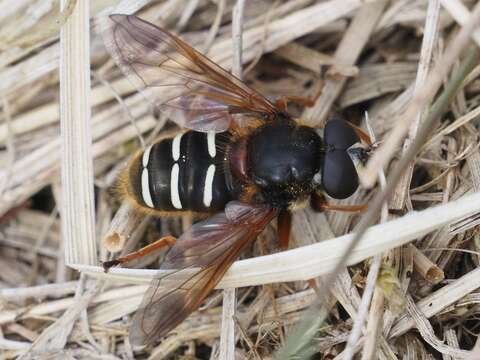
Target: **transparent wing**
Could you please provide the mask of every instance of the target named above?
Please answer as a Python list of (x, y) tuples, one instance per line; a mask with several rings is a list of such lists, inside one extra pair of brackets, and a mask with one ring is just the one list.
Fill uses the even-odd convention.
[(104, 43), (111, 55), (122, 70), (136, 87), (145, 94), (146, 98), (150, 101), (180, 126), (198, 131), (226, 131), (234, 114), (250, 114), (263, 117), (268, 116), (273, 117), (278, 111), (275, 106), (258, 93), (174, 35), (135, 16), (115, 14), (110, 16), (107, 26), (103, 30)]
[(162, 283), (169, 276), (153, 280), (143, 299), (141, 306), (134, 317), (130, 332), (130, 341), (134, 344), (150, 344), (162, 337), (184, 320), (191, 312), (195, 311), (205, 298), (218, 283), (230, 266), (249, 242), (255, 238), (276, 215), (277, 211), (269, 207), (248, 205), (238, 202), (231, 202), (226, 206), (226, 211), (207, 220), (195, 224), (177, 240), (162, 264), (161, 269), (195, 269), (194, 274), (174, 287), (162, 287)]

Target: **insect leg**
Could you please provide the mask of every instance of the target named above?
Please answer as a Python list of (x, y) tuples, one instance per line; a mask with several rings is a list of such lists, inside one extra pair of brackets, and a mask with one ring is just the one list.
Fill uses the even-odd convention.
[(279, 246), (282, 251), (288, 249), (289, 239), (290, 238), (291, 226), (292, 217), (290, 212), (288, 210), (284, 210), (279, 213), (277, 220), (277, 232), (279, 240)]
[(115, 259), (110, 261), (103, 262), (102, 265), (106, 273), (111, 267), (127, 263), (133, 260), (138, 259), (147, 255), (165, 246), (172, 246), (176, 242), (176, 238), (172, 236), (165, 236), (146, 246), (138, 250), (121, 257)]
[(352, 213), (362, 212), (366, 210), (368, 206), (367, 204), (359, 205), (341, 205), (329, 204), (323, 196), (314, 193), (311, 197), (311, 205), (314, 211), (318, 212), (329, 211), (354, 212)]
[(315, 103), (321, 94), (323, 89), (323, 82), (319, 81), (318, 89), (317, 90), (313, 97), (304, 97), (292, 95), (293, 96), (283, 96), (276, 100), (275, 105), (283, 111), (287, 111), (288, 106), (288, 102), (292, 102), (297, 104), (301, 106), (310, 107), (314, 106)]
[(323, 210), (335, 211), (346, 212), (354, 212), (352, 213), (362, 212), (366, 210), (367, 209), (367, 205), (366, 204), (360, 205), (334, 205), (326, 203), (323, 206)]

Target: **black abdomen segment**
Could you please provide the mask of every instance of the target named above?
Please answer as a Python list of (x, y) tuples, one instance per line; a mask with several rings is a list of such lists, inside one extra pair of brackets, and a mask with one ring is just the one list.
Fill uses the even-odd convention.
[(224, 173), (225, 151), (228, 141), (229, 133), (202, 133), (191, 131), (178, 134), (173, 138), (163, 139), (146, 148), (144, 152), (138, 159), (137, 171), (131, 171), (130, 174), (137, 177), (136, 181), (131, 181), (134, 185), (134, 195), (142, 206), (162, 211), (180, 211), (213, 212), (220, 211), (232, 197), (226, 186)]

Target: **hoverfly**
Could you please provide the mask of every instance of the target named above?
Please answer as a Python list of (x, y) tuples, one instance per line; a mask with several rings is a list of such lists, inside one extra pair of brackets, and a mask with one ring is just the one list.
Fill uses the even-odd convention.
[[(338, 200), (349, 196), (358, 188), (358, 177), (354, 162), (368, 155), (369, 139), (361, 130), (340, 119), (328, 121), (322, 139), (316, 129), (298, 124), (287, 111), (287, 102), (292, 101), (305, 105), (311, 104), (313, 100), (297, 97), (284, 97), (273, 103), (171, 33), (132, 15), (111, 15), (104, 39), (107, 49), (128, 78), (162, 111), (185, 130), (174, 136), (160, 139), (137, 153), (122, 175), (123, 190), (127, 199), (142, 212), (158, 216), (173, 215), (189, 212), (212, 215), (205, 220), (196, 223), (177, 240), (167, 237), (153, 244), (172, 245), (160, 269), (197, 269), (192, 276), (174, 288), (165, 289), (160, 286), (161, 279), (153, 280), (134, 319), (130, 331), (131, 342), (135, 344), (151, 343), (169, 332), (200, 306), (244, 248), (277, 216), (278, 220), (278, 235), (282, 249), (288, 247), (291, 219), (290, 211), (311, 203), (316, 210), (361, 211), (364, 206), (334, 206), (326, 202), (323, 192)], [(127, 256), (104, 264), (107, 268), (127, 261), (135, 256)]]

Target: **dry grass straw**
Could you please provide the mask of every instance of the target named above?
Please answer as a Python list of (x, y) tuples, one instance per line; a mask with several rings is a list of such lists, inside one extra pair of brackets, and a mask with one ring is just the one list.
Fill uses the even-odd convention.
[[(427, 10), (425, 26), (422, 42), (422, 45), (413, 95), (415, 96), (421, 89), (425, 82), (428, 74), (431, 70), (433, 62), (433, 53), (438, 44), (437, 44), (439, 32), (440, 18), (440, 0), (429, 1)], [(390, 207), (393, 209), (403, 209), (408, 193), (414, 169), (414, 162), (411, 162), (406, 170), (392, 196)], [(410, 126), (408, 135), (404, 142), (402, 150), (404, 154), (415, 137), (422, 117), (425, 112), (423, 108), (416, 116), (416, 118)]]
[[(237, 307), (237, 293), (235, 287), (225, 289), (223, 293), (221, 334), (218, 355), (220, 359), (231, 360), (235, 360), (236, 339), (237, 341), (235, 319)], [(243, 45), (243, 34), (245, 3), (245, 0), (237, 0), (232, 12), (232, 29), (233, 57), (232, 74), (240, 79), (243, 79), (243, 63), (242, 59)]]
[[(244, 358), (249, 359), (301, 357), (320, 352), (319, 358), (352, 359), (441, 358), (478, 358), (477, 323), (480, 281), (479, 264), (480, 163), (479, 148), (480, 69), (475, 47), (466, 52), (460, 51), (473, 43), (480, 45), (480, 30), (473, 27), (470, 15), (480, 13), (474, 1), (387, 1), (333, 0), (318, 2), (303, 0), (246, 2), (230, 0), (102, 1), (71, 1), (50, 2), (26, 0), (14, 2), (0, 1), (0, 264), (0, 359), (69, 357), (83, 359)], [(342, 112), (359, 126), (367, 109), (371, 126), (380, 146), (363, 180), (370, 185), (383, 166), (388, 182), (377, 190), (361, 190), (345, 203), (369, 202), (374, 209), (367, 220), (373, 224), (352, 250), (350, 243), (364, 231), (357, 227), (367, 222), (362, 216), (336, 213), (319, 214), (307, 209), (295, 213), (291, 249), (277, 252), (274, 225), (268, 227), (241, 261), (236, 261), (218, 286), (224, 295), (212, 294), (203, 306), (153, 349), (133, 350), (128, 340), (128, 324), (151, 278), (158, 275), (158, 258), (147, 258), (128, 269), (115, 269), (104, 275), (99, 261), (130, 251), (163, 234), (181, 234), (188, 222), (176, 218), (146, 219), (118, 200), (114, 190), (116, 177), (144, 137), (147, 144), (158, 132), (171, 131), (173, 124), (155, 112), (120, 74), (101, 44), (100, 17), (113, 12), (134, 13), (179, 33), (223, 66), (244, 79), (267, 96), (314, 94), (319, 76), (326, 84), (315, 106), (304, 111), (301, 117), (308, 124), (323, 125), (332, 111)], [(297, 334), (294, 329), (320, 295), (329, 305), (309, 318), (314, 321)], [(401, 180), (379, 222), (378, 210), (386, 203), (380, 189), (391, 189), (391, 177)], [(399, 154), (408, 155), (412, 148), (419, 150), (409, 161), (401, 160), (407, 169), (398, 173)], [(328, 276), (344, 259), (349, 267), (338, 270), (336, 280), (329, 283)], [(166, 286), (175, 286), (188, 272), (179, 272)], [(291, 105), (292, 112), (299, 115), (303, 109)], [(425, 123), (433, 124), (426, 133), (422, 128)]]
[(67, 263), (78, 262), (89, 264), (96, 264), (96, 243), (94, 237), (94, 207), (91, 119), (91, 106), (89, 101), (90, 83), (90, 54), (89, 9), (88, 3), (82, 3), (70, 5), (65, 1), (62, 5), (62, 10), (66, 10), (65, 5), (73, 8), (60, 33), (60, 46), (61, 50), (59, 75), (60, 93), (60, 117), (62, 146), (61, 150), (62, 154), (61, 162), (62, 174), (60, 214), (61, 213), (63, 235), (66, 245), (65, 250)]

